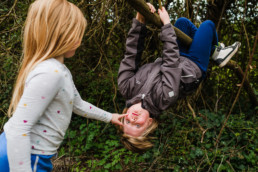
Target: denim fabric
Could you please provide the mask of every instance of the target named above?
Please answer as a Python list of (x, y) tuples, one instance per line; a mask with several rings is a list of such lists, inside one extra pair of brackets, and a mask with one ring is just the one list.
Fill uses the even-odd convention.
[(209, 58), (214, 50), (216, 45), (218, 45), (218, 38), (216, 30), (215, 25), (212, 21), (208, 20), (202, 23), (198, 29), (197, 28), (189, 19), (185, 18), (181, 17), (183, 18), (180, 18), (176, 21), (175, 26), (186, 34), (193, 39), (191, 46), (188, 48), (185, 46), (178, 40), (177, 41), (179, 48), (181, 57), (182, 56), (184, 56), (188, 58), (194, 62), (198, 65), (202, 72), (204, 77), (205, 77), (209, 62)]

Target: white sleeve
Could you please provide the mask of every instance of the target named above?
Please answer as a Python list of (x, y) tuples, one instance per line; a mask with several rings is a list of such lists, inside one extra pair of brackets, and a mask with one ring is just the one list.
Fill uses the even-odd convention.
[(73, 112), (81, 116), (88, 118), (99, 120), (107, 123), (111, 121), (112, 117), (112, 114), (101, 109), (81, 99), (81, 97), (77, 90), (75, 86), (74, 85), (74, 90), (75, 96), (74, 101)]
[(38, 72), (34, 75), (29, 77), (29, 79), (26, 83), (23, 94), (19, 102), (15, 112), (11, 118), (6, 124), (4, 129), (6, 134), (7, 142), (7, 152), (9, 163), (10, 171), (28, 172), (32, 171), (31, 166), (31, 152), (30, 133), (32, 128), (37, 122), (47, 107), (51, 102), (58, 92), (61, 86), (62, 82), (62, 78), (58, 72), (53, 70), (53, 71)]

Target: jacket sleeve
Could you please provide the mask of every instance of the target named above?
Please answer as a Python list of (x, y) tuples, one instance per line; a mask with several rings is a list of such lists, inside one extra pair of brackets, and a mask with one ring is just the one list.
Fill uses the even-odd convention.
[(144, 42), (147, 30), (145, 25), (141, 23), (137, 20), (133, 19), (132, 27), (129, 32), (128, 35), (126, 42), (126, 51), (124, 57), (125, 58), (121, 61), (118, 76), (118, 86), (121, 94), (126, 98), (130, 98), (131, 93), (136, 81), (135, 79), (135, 75), (139, 67), (141, 60), (141, 56), (144, 49)]
[(165, 110), (167, 108), (172, 104), (178, 99), (179, 92), (180, 80), (182, 71), (179, 67), (178, 69), (179, 63), (179, 49), (176, 40), (176, 35), (174, 30), (171, 24), (165, 24), (161, 29), (161, 31), (160, 38), (163, 43), (162, 61), (161, 70), (161, 82), (162, 83), (158, 84), (157, 92), (158, 98), (159, 96), (158, 104), (161, 110)]

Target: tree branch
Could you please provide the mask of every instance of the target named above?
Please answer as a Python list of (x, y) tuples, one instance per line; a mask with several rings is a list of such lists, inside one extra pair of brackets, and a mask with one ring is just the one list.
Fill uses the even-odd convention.
[[(160, 28), (161, 26), (162, 28), (163, 24), (158, 14), (156, 13), (151, 13), (148, 6), (144, 0), (127, 0), (127, 1), (135, 10), (139, 12), (145, 17), (146, 21), (151, 23)], [(174, 29), (178, 39), (179, 40), (184, 44), (187, 46), (190, 46), (192, 42), (192, 39), (190, 37), (180, 30), (178, 28), (174, 27)]]

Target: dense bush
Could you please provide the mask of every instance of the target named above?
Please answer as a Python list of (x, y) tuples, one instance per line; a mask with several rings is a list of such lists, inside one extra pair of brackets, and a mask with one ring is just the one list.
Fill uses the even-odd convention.
[[(126, 150), (120, 143), (115, 126), (84, 118), (74, 115), (57, 158), (53, 161), (55, 171), (176, 171), (258, 171), (257, 162), (257, 109), (250, 100), (247, 92), (242, 88), (239, 97), (237, 95), (241, 81), (236, 77), (235, 73), (227, 68), (220, 69), (211, 63), (206, 81), (202, 85), (198, 92), (187, 100), (180, 101), (159, 117), (160, 124), (155, 133), (154, 148), (142, 154), (136, 154)], [(84, 99), (108, 111), (121, 113), (124, 106), (124, 100), (119, 93), (116, 80), (120, 61), (123, 57), (126, 36), (131, 24), (131, 20), (135, 14), (134, 10), (123, 0), (83, 1), (73, 0), (83, 11), (88, 21), (88, 25), (82, 45), (73, 58), (66, 60), (66, 64), (71, 71), (77, 88)], [(7, 119), (6, 115), (10, 100), (13, 86), (22, 55), (22, 43), (21, 32), (31, 0), (18, 1), (14, 0), (2, 0), (0, 4), (0, 69), (0, 131), (4, 130), (3, 126)], [(244, 71), (253, 52), (254, 52), (253, 60), (248, 71), (248, 78), (257, 98), (257, 72), (256, 68), (257, 50), (254, 43), (257, 38), (257, 6), (256, 1), (242, 1), (224, 1), (230, 4), (223, 15), (218, 31), (220, 39), (227, 45), (237, 41), (242, 43), (239, 53), (234, 58)], [(181, 16), (190, 17), (198, 25), (206, 18), (207, 8), (206, 1), (170, 1), (162, 1), (168, 8), (173, 23)], [(158, 39), (158, 29), (149, 24), (148, 37), (146, 41), (146, 50), (143, 55), (143, 63), (155, 60), (161, 54), (161, 43)], [(192, 4), (193, 12), (190, 16), (185, 4)], [(194, 112), (189, 109), (193, 107)], [(152, 1), (157, 6), (156, 1)]]

